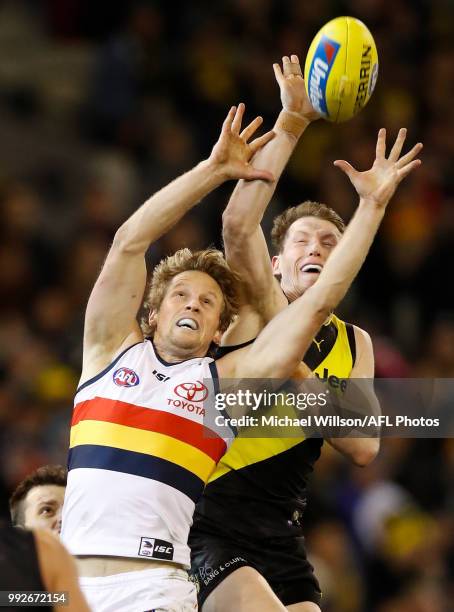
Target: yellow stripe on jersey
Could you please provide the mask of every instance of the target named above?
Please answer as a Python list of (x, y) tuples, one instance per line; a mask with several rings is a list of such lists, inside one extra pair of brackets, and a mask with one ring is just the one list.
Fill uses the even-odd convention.
[(330, 319), (330, 323), (334, 324), (337, 329), (338, 333), (335, 343), (331, 350), (323, 361), (313, 371), (323, 377), (324, 371), (326, 368), (329, 375), (334, 375), (339, 378), (349, 378), (353, 365), (353, 360), (345, 322), (339, 319), (333, 314)]
[(167, 460), (188, 470), (196, 475), (205, 482), (215, 467), (215, 462), (206, 454), (191, 445), (164, 434), (138, 429), (105, 421), (83, 420), (71, 428), (70, 448), (82, 445), (97, 445), (137, 452)]

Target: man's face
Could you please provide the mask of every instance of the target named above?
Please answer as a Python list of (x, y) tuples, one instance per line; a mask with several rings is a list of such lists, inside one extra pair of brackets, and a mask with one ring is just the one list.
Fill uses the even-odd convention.
[(207, 354), (211, 342), (216, 338), (219, 328), (220, 318), (224, 304), (224, 298), (220, 287), (216, 281), (206, 273), (197, 271), (187, 271), (179, 274), (172, 279), (167, 288), (165, 295), (158, 312), (152, 314), (150, 320), (156, 322), (155, 342), (169, 351), (182, 352), (186, 357), (193, 356), (203, 356)]
[(281, 287), (291, 302), (304, 293), (304, 291), (314, 284), (318, 278), (323, 267), (332, 251), (341, 237), (341, 234), (334, 224), (329, 221), (313, 217), (302, 217), (294, 222), (288, 229), (282, 252), (278, 256), (273, 258), (273, 267), (275, 275), (281, 275)]
[(60, 535), (61, 525), (61, 515), (65, 492), (65, 487), (60, 485), (48, 484), (33, 487), (28, 493), (23, 501), (24, 507), (24, 526), (28, 529), (40, 528), (50, 530)]

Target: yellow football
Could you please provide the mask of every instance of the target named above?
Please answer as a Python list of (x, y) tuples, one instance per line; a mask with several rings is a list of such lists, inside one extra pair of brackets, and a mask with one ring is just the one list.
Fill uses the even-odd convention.
[(365, 24), (356, 18), (344, 16), (332, 20), (323, 26), (312, 41), (306, 59), (304, 76), (308, 95), (313, 107), (327, 120), (338, 123), (351, 119), (367, 104), (374, 90), (378, 74), (378, 54), (373, 36)]

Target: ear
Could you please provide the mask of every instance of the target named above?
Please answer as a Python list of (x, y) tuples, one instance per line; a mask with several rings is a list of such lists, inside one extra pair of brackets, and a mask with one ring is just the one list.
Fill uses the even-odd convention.
[(158, 313), (155, 309), (151, 310), (149, 314), (148, 321), (149, 325), (153, 331), (153, 333), (156, 329), (157, 325), (157, 321)]
[(219, 330), (217, 330), (212, 340), (212, 342), (219, 346), (222, 338), (223, 332), (222, 332)]
[(278, 256), (273, 256), (271, 261), (272, 265), (273, 271), (274, 276), (279, 276), (281, 275), (280, 266), (280, 257)]

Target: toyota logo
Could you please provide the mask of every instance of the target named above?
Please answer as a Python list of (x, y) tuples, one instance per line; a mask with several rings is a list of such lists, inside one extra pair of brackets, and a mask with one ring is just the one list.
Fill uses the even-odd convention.
[(206, 386), (200, 381), (188, 383), (182, 383), (178, 385), (174, 388), (174, 392), (180, 397), (189, 401), (196, 402), (201, 402), (205, 400), (208, 396), (208, 390)]

